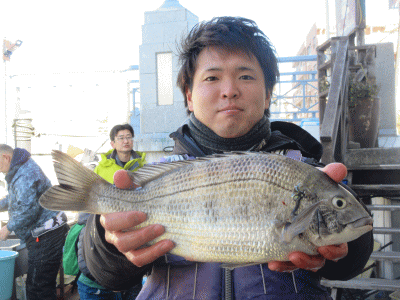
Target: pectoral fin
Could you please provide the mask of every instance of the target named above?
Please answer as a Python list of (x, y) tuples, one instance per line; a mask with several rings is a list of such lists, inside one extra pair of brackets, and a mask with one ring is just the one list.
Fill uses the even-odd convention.
[(318, 208), (320, 202), (316, 202), (318, 203), (313, 204), (299, 213), (293, 220), (291, 223), (287, 222), (282, 231), (281, 240), (282, 241), (286, 243), (290, 243), (293, 239), (295, 237), (304, 232), (307, 228), (311, 222), (314, 215), (314, 214)]

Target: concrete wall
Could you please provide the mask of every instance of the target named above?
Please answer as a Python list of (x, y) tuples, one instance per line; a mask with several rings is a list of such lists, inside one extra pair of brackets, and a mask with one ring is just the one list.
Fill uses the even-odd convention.
[[(170, 133), (176, 130), (184, 122), (187, 117), (184, 105), (184, 99), (180, 91), (176, 86), (176, 79), (179, 69), (177, 51), (182, 36), (186, 35), (194, 25), (198, 23), (198, 17), (180, 5), (178, 1), (166, 1), (159, 9), (145, 13), (145, 22), (142, 28), (142, 44), (139, 49), (140, 57), (140, 101), (141, 105), (140, 112), (140, 121), (141, 133), (135, 137), (135, 149), (142, 151), (157, 152), (163, 152), (163, 148), (173, 145), (173, 141), (168, 137)], [(172, 53), (172, 71), (173, 101), (173, 105), (159, 105), (157, 97), (157, 68), (156, 61), (158, 53)]]

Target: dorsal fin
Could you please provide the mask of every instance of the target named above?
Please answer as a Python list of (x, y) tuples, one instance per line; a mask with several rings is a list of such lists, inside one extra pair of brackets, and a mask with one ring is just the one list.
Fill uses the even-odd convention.
[(134, 172), (127, 172), (135, 184), (143, 187), (147, 183), (156, 179), (167, 173), (183, 166), (196, 164), (201, 163), (208, 162), (212, 160), (224, 158), (232, 156), (243, 155), (254, 155), (254, 152), (226, 152), (222, 154), (216, 154), (197, 158), (193, 160), (184, 160), (171, 162), (167, 162), (155, 164), (148, 164)]
[(135, 184), (143, 187), (147, 183), (154, 180), (171, 171), (193, 162), (194, 161), (178, 161), (166, 163), (161, 163), (153, 165), (151, 164), (144, 165), (143, 167), (134, 172), (127, 172)]

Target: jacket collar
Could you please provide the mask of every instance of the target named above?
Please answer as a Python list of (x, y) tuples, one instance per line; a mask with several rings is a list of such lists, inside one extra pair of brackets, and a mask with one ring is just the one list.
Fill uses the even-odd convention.
[[(271, 131), (272, 131), (270, 139), (266, 145), (260, 149), (262, 151), (269, 152), (278, 149), (287, 149), (300, 150), (303, 156), (313, 158), (319, 161), (322, 155), (323, 149), (321, 144), (310, 134), (299, 126), (288, 122), (275, 121), (271, 123)], [(188, 126), (184, 125), (177, 130), (177, 131), (170, 134), (170, 137), (174, 139), (175, 143), (173, 154), (189, 154), (197, 157), (206, 155), (198, 146), (195, 141), (191, 138)]]

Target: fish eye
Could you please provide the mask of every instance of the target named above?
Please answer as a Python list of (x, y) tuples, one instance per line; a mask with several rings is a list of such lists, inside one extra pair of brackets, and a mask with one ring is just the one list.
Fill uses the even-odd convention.
[(346, 207), (346, 203), (347, 204), (345, 200), (341, 198), (334, 198), (332, 201), (333, 206), (338, 209), (342, 209)]

